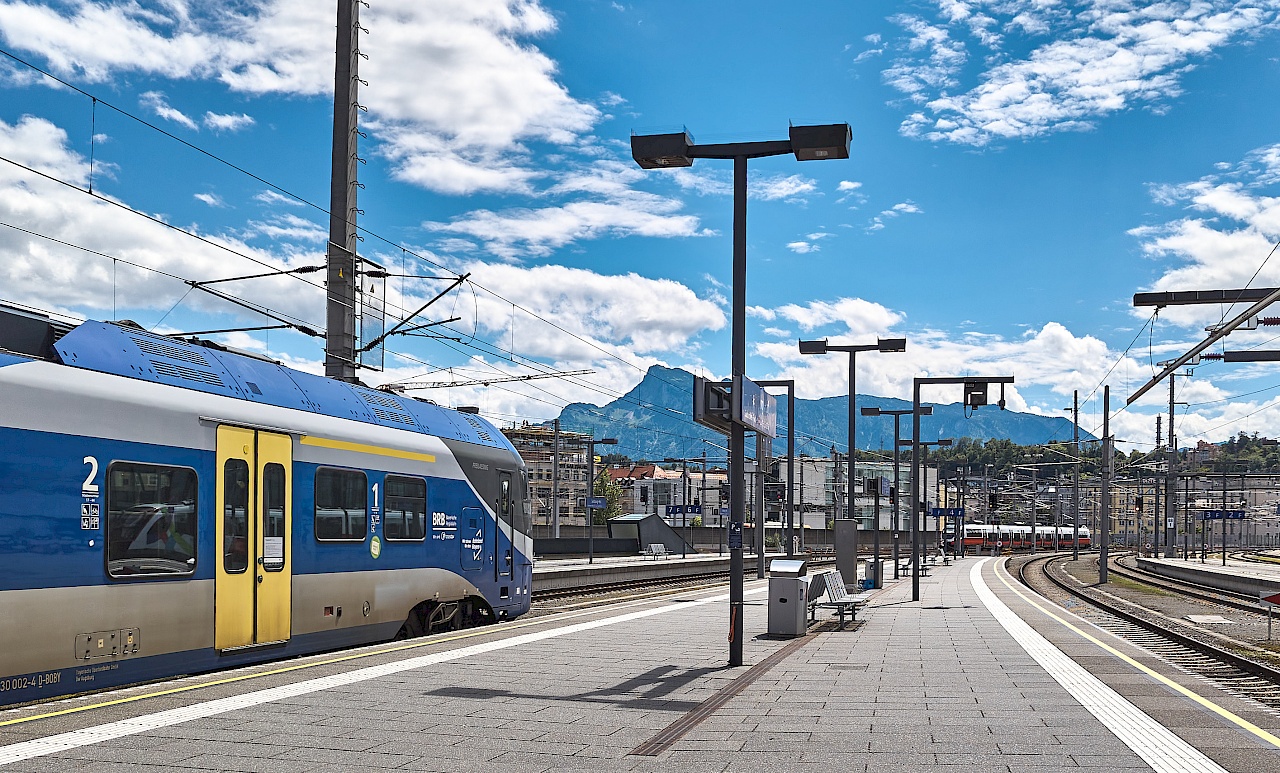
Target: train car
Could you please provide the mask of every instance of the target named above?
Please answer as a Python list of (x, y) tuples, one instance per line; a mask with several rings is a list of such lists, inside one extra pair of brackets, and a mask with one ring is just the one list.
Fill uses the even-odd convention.
[[(1033, 540), (1032, 527), (1025, 525), (1000, 525), (966, 524), (963, 530), (963, 543), (966, 549), (976, 551), (1007, 548), (1012, 550), (1031, 549)], [(1053, 550), (1055, 527), (1037, 526), (1034, 531), (1035, 548)], [(1072, 527), (1056, 527), (1059, 548), (1070, 547), (1077, 534)], [(1082, 526), (1078, 532), (1079, 545), (1083, 548), (1091, 547), (1090, 529)], [(948, 533), (946, 544), (953, 550), (954, 535)]]
[(202, 342), (156, 335), (127, 324), (87, 322), (69, 329), (24, 311), (0, 308), (0, 618), (0, 705), (513, 618), (529, 609), (533, 562), (526, 466), (502, 433), (479, 416), (286, 368), (273, 361)]

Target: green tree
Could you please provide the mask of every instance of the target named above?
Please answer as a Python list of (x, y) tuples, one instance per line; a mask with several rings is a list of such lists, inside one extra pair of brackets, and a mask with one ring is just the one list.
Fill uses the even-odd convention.
[(609, 476), (608, 470), (601, 470), (594, 483), (593, 490), (593, 495), (599, 497), (605, 497), (607, 501), (606, 509), (594, 511), (593, 523), (597, 525), (605, 524), (609, 519), (622, 515), (621, 499), (623, 495), (623, 488)]

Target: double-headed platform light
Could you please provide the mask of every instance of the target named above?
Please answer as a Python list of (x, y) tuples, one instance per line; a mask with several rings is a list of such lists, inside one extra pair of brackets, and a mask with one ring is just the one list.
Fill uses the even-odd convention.
[[(878, 339), (876, 344), (856, 345), (832, 345), (826, 340), (802, 340), (798, 342), (800, 354), (825, 354), (831, 352), (847, 352), (849, 356), (849, 392), (847, 425), (848, 439), (848, 455), (849, 473), (846, 480), (849, 492), (845, 509), (845, 518), (849, 517), (854, 502), (853, 491), (856, 461), (856, 355), (860, 352), (876, 351), (883, 352), (906, 352), (906, 338), (894, 338), (892, 339)], [(880, 560), (880, 535), (879, 512), (875, 516), (875, 522), (873, 534), (873, 549), (877, 565)]]
[[(632, 156), (642, 169), (690, 167), (694, 159), (732, 159), (734, 163), (731, 358), (731, 373), (734, 384), (742, 384), (746, 368), (746, 245), (747, 163), (749, 159), (793, 153), (798, 161), (844, 159), (849, 157), (851, 130), (847, 123), (812, 126), (791, 126), (786, 140), (697, 145), (687, 131), (672, 133), (631, 136)], [(745, 426), (735, 421), (729, 431), (730, 483), (730, 666), (742, 666), (744, 597), (743, 578), (743, 555), (740, 539), (745, 510)], [(736, 532), (737, 547), (732, 541)]]
[[(900, 477), (899, 449), (902, 444), (900, 429), (901, 416), (913, 414), (913, 409), (901, 409), (889, 410), (874, 406), (860, 408), (861, 416), (870, 416), (892, 415), (894, 419), (894, 444), (893, 453), (894, 475), (894, 500), (892, 507), (893, 554), (894, 580), (899, 579), (900, 553), (900, 510), (903, 499)], [(923, 416), (932, 415), (933, 407), (927, 405), (918, 407), (918, 412)]]

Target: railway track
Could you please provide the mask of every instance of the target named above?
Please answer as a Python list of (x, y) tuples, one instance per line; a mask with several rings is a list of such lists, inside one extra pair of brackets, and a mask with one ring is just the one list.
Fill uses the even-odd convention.
[(1255, 614), (1259, 612), (1257, 597), (1209, 587), (1152, 573), (1126, 562), (1132, 556), (1123, 556), (1110, 561), (1109, 572), (1118, 576), (1164, 590), (1244, 612)]
[[(728, 570), (689, 577), (677, 577), (605, 583), (589, 583), (567, 588), (539, 590), (532, 594), (532, 607), (529, 614), (545, 614), (587, 607), (602, 603), (632, 600), (673, 594), (713, 587), (726, 583), (730, 576)], [(834, 557), (809, 558), (809, 567), (815, 568), (834, 563)], [(752, 567), (743, 575), (754, 578), (756, 568)]]
[(1280, 717), (1280, 669), (1258, 659), (1273, 654), (1247, 643), (1214, 634), (1215, 642), (1204, 641), (1204, 631), (1180, 623), (1164, 615), (1110, 595), (1088, 590), (1060, 567), (1068, 558), (1060, 555), (1029, 559), (1019, 566), (1018, 577), (1024, 585), (1042, 595), (1050, 588), (1059, 594), (1064, 593), (1089, 605), (1094, 611), (1086, 617), (1098, 626), (1139, 646), (1185, 672), (1210, 681), (1229, 693), (1255, 701)]

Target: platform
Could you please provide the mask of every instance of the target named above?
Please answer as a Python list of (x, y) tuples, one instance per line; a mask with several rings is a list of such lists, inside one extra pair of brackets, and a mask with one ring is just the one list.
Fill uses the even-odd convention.
[(935, 570), (921, 582), (922, 603), (912, 603), (910, 578), (888, 583), (850, 629), (787, 640), (766, 639), (766, 585), (747, 583), (745, 666), (726, 668), (728, 611), (724, 592), (708, 591), (622, 604), (195, 678), (0, 713), (0, 771), (269, 771), (273, 773), (366, 770), (467, 771), (699, 771), (964, 771), (1280, 771), (1280, 720), (1273, 713), (1195, 680), (1030, 594), (1002, 572), (1000, 560), (970, 558)]
[(1187, 581), (1218, 589), (1255, 596), (1280, 593), (1280, 564), (1272, 564), (1228, 558), (1224, 567), (1220, 555), (1207, 557), (1203, 562), (1195, 555), (1189, 559), (1177, 558), (1137, 558), (1138, 564), (1142, 569), (1174, 579)]

